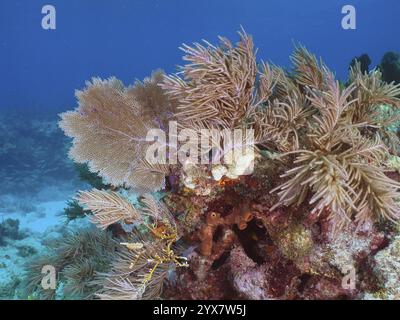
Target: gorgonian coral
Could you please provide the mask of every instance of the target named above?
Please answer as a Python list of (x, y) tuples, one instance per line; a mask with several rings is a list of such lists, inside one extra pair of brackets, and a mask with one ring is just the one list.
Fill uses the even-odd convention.
[[(21, 289), (24, 299), (31, 297), (35, 299), (53, 300), (57, 298), (66, 299), (93, 299), (98, 291), (102, 288), (101, 283), (98, 283), (96, 279), (98, 272), (105, 272), (110, 269), (113, 256), (118, 244), (113, 238), (110, 232), (97, 229), (91, 225), (89, 228), (84, 228), (74, 231), (70, 230), (66, 230), (60, 239), (52, 240), (47, 246), (46, 252), (43, 256), (37, 257), (27, 263), (26, 275), (22, 282)], [(44, 289), (41, 284), (43, 276), (43, 267), (49, 265), (53, 266), (59, 273), (57, 284), (57, 290), (52, 290)]]
[[(79, 102), (79, 107), (74, 111), (65, 112), (61, 116), (60, 126), (68, 136), (73, 137), (73, 146), (70, 152), (71, 158), (80, 163), (88, 163), (91, 172), (97, 172), (109, 183), (115, 186), (123, 186), (130, 187), (142, 192), (159, 190), (164, 187), (165, 175), (168, 171), (167, 167), (151, 165), (144, 159), (148, 145), (146, 138), (148, 130), (152, 128), (159, 128), (168, 116), (168, 112), (174, 109), (172, 104), (163, 94), (157, 84), (163, 76), (159, 73), (155, 73), (151, 79), (147, 79), (142, 83), (138, 83), (130, 88), (125, 88), (121, 82), (114, 78), (103, 80), (96, 78), (87, 83), (87, 89), (76, 92)], [(153, 114), (157, 109), (153, 108), (157, 104), (164, 113)]]
[[(240, 33), (240, 40), (235, 47), (228, 39), (220, 37), (221, 46), (216, 47), (207, 42), (203, 45), (197, 42), (193, 47), (185, 45), (181, 48), (186, 54), (183, 59), (189, 63), (182, 68), (183, 79), (177, 75), (167, 76), (161, 86), (172, 97), (179, 101), (177, 118), (181, 125), (192, 127), (194, 122), (202, 127), (217, 126), (236, 127), (245, 125), (245, 121), (258, 105), (264, 102), (270, 93), (271, 79), (267, 69), (258, 71), (255, 55), (253, 41), (246, 33)], [(255, 79), (259, 76), (258, 84)]]
[[(78, 203), (92, 213), (90, 220), (100, 228), (118, 230), (121, 246), (110, 272), (99, 275), (103, 286), (98, 296), (106, 299), (121, 298), (132, 299), (151, 298), (159, 295), (163, 282), (176, 266), (187, 266), (185, 257), (180, 256), (178, 242), (197, 246), (200, 257), (193, 258), (202, 272), (223, 263), (224, 255), (234, 246), (243, 245), (247, 253), (253, 249), (245, 241), (252, 243), (261, 237), (275, 243), (266, 247), (277, 256), (294, 261), (300, 270), (301, 259), (313, 252), (314, 239), (302, 220), (312, 216), (322, 220), (329, 217), (338, 230), (346, 224), (399, 219), (400, 184), (388, 175), (388, 157), (398, 153), (398, 139), (391, 127), (397, 120), (395, 109), (400, 106), (400, 86), (383, 82), (379, 71), (362, 72), (359, 63), (353, 64), (347, 84), (339, 83), (326, 65), (300, 45), (292, 56), (294, 67), (289, 71), (257, 60), (251, 37), (242, 31), (236, 46), (223, 37), (218, 47), (208, 43), (182, 46), (187, 63), (178, 74), (165, 76), (159, 72), (144, 81), (127, 88), (114, 78), (106, 80), (94, 79), (83, 92), (78, 92), (79, 106), (75, 111), (63, 113), (60, 125), (75, 141), (70, 155), (75, 161), (89, 164), (89, 168), (104, 178), (110, 190), (94, 190), (80, 193), (77, 198)], [(224, 155), (233, 160), (230, 164), (201, 162), (204, 157), (213, 157), (212, 150), (221, 140), (202, 150), (196, 162), (150, 164), (145, 157), (149, 143), (145, 140), (149, 129), (158, 128), (165, 132), (169, 120), (174, 120), (180, 128), (189, 129), (197, 135), (204, 130), (251, 129), (254, 133), (254, 140), (244, 136), (238, 143), (255, 148), (255, 171), (251, 174), (245, 170), (251, 161), (248, 153), (236, 154), (229, 150)], [(144, 195), (139, 205), (131, 203), (118, 188), (132, 189)], [(158, 200), (146, 193), (163, 189), (164, 200)], [(280, 269), (279, 264), (271, 267), (273, 273)], [(247, 237), (242, 232), (252, 229)], [(184, 148), (185, 153), (191, 152), (192, 148)], [(205, 276), (196, 275), (199, 282)], [(254, 253), (255, 260), (263, 260)], [(178, 145), (186, 143), (178, 139)]]
[(364, 220), (369, 217), (382, 217), (393, 220), (398, 219), (399, 207), (396, 201), (399, 197), (399, 184), (385, 176), (385, 156), (390, 153), (380, 137), (393, 137), (386, 131), (390, 118), (384, 123), (377, 122), (380, 104), (399, 107), (400, 86), (384, 83), (378, 70), (363, 74), (358, 63), (351, 70), (348, 85), (343, 89), (335, 79), (332, 72), (303, 47), (298, 47), (292, 57), (294, 71), (289, 75), (279, 68), (262, 63), (261, 70), (257, 69), (252, 40), (245, 34), (241, 34), (241, 40), (235, 48), (223, 37), (221, 47), (195, 45), (195, 47), (184, 46), (185, 58), (189, 63), (182, 68), (184, 79), (174, 76), (166, 77), (162, 87), (179, 102), (177, 118), (184, 123), (193, 122), (205, 127), (220, 123), (227, 126), (250, 125), (257, 131), (257, 144), (263, 144), (278, 151), (296, 156), (294, 168), (288, 168), (282, 178), (291, 178), (278, 188), (280, 197), (279, 204), (300, 206), (306, 198), (314, 206), (312, 211), (321, 212), (327, 209), (342, 222), (356, 215), (356, 220)]
[(127, 225), (132, 225), (133, 229), (126, 241), (122, 242), (115, 259), (110, 273), (104, 274), (99, 277), (104, 289), (98, 295), (103, 299), (131, 299), (154, 298), (159, 296), (165, 278), (171, 268), (187, 266), (186, 258), (176, 254), (174, 250), (175, 243), (179, 240), (180, 234), (174, 218), (167, 208), (160, 202), (150, 195), (145, 195), (141, 200), (142, 207), (137, 209), (129, 202), (114, 192), (94, 190), (80, 193), (78, 197), (79, 203), (93, 212), (91, 221), (103, 229), (122, 220)]
[[(299, 48), (294, 54), (295, 70), (293, 80), (285, 79), (294, 82), (289, 86), (295, 86), (304, 97), (306, 104), (305, 108), (309, 113), (303, 125), (295, 129), (293, 134), (296, 138), (285, 155), (296, 156), (293, 160), (295, 167), (289, 167), (282, 177), (287, 179), (284, 184), (278, 187), (280, 200), (278, 204), (300, 206), (306, 199), (313, 206), (312, 211), (320, 213), (324, 210), (329, 210), (333, 217), (343, 222), (355, 216), (357, 220), (364, 221), (368, 218), (380, 219), (380, 217), (395, 220), (399, 217), (399, 184), (385, 175), (385, 162), (389, 152), (388, 147), (382, 140), (381, 136), (386, 136), (387, 127), (376, 121), (380, 105), (385, 104), (396, 108), (399, 104), (400, 87), (392, 84), (387, 84), (381, 81), (379, 72), (375, 71), (369, 74), (362, 74), (358, 65), (352, 69), (348, 86), (343, 89), (326, 66), (317, 64), (317, 60), (303, 48)], [(277, 148), (283, 149), (278, 140)], [(296, 105), (293, 112), (299, 112)]]

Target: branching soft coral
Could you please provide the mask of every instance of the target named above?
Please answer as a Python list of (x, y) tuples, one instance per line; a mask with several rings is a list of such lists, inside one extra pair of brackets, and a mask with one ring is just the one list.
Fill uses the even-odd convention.
[[(294, 68), (292, 73), (288, 74), (280, 68), (263, 63), (258, 68), (252, 39), (243, 31), (235, 47), (226, 38), (221, 38), (221, 47), (216, 47), (205, 41), (205, 46), (197, 43), (192, 47), (184, 45), (182, 49), (187, 55), (183, 58), (189, 63), (182, 67), (183, 79), (176, 75), (164, 76), (159, 73), (132, 88), (124, 88), (120, 82), (113, 78), (105, 81), (94, 79), (86, 90), (77, 94), (81, 104), (77, 111), (64, 113), (62, 117), (61, 126), (67, 134), (75, 138), (71, 154), (74, 159), (80, 162), (88, 161), (91, 168), (99, 172), (113, 184), (134, 187), (142, 191), (156, 190), (164, 187), (164, 177), (169, 171), (168, 167), (151, 165), (142, 158), (145, 153), (144, 135), (150, 127), (162, 127), (167, 119), (175, 118), (181, 126), (198, 129), (207, 128), (253, 128), (256, 133), (256, 142), (276, 151), (295, 155), (298, 167), (290, 168), (283, 177), (289, 178), (279, 189), (280, 205), (299, 205), (312, 193), (310, 202), (318, 213), (326, 209), (343, 218), (350, 218), (356, 215), (361, 221), (368, 216), (383, 217), (394, 220), (398, 217), (397, 210), (398, 184), (385, 176), (382, 155), (388, 153), (388, 149), (382, 141), (392, 145), (389, 150), (393, 151), (393, 136), (384, 128), (391, 120), (390, 116), (378, 123), (379, 106), (383, 104), (393, 107), (399, 106), (400, 87), (382, 82), (379, 70), (363, 74), (358, 63), (351, 69), (348, 86), (344, 88), (335, 80), (333, 74), (323, 63), (301, 46), (297, 47), (292, 57)], [(375, 141), (380, 141), (372, 147), (367, 146)]]
[(93, 212), (92, 221), (103, 229), (118, 222), (124, 225), (134, 225), (126, 241), (122, 242), (117, 254), (117, 258), (113, 262), (112, 272), (99, 276), (99, 281), (104, 286), (98, 296), (103, 299), (145, 299), (158, 297), (161, 292), (163, 282), (171, 268), (187, 266), (186, 258), (177, 255), (173, 248), (180, 237), (180, 233), (174, 218), (165, 205), (150, 195), (144, 195), (141, 201), (142, 207), (137, 209), (128, 201), (115, 192), (101, 191), (95, 189), (88, 192), (81, 192), (78, 196), (79, 203)]
[[(59, 298), (76, 299), (94, 299), (96, 293), (101, 287), (96, 280), (96, 273), (109, 271), (111, 266), (111, 261), (118, 244), (110, 233), (92, 227), (64, 233), (61, 238), (49, 244), (48, 250), (46, 254), (28, 262), (26, 273), (21, 287), (24, 298), (31, 296), (45, 300), (55, 299), (57, 294)], [(51, 265), (55, 267), (58, 273), (57, 286), (57, 290), (43, 289), (41, 283), (43, 277), (42, 268), (47, 265)]]
[(392, 83), (388, 84), (382, 80), (382, 73), (378, 70), (374, 70), (369, 73), (362, 73), (359, 62), (350, 69), (349, 81), (353, 83), (356, 88), (352, 95), (356, 100), (354, 107), (348, 111), (348, 115), (353, 123), (357, 123), (364, 124), (363, 133), (370, 136), (377, 130), (388, 146), (390, 152), (394, 153), (398, 152), (399, 139), (393, 131), (393, 126), (397, 125), (399, 120), (398, 109), (400, 106), (400, 87)]
[(313, 211), (317, 213), (327, 210), (341, 222), (354, 218), (361, 221), (370, 217), (375, 219), (381, 217), (393, 220), (398, 219), (399, 209), (397, 203), (399, 184), (385, 176), (384, 156), (390, 152), (384, 142), (394, 145), (385, 127), (391, 120), (389, 116), (384, 123), (377, 123), (379, 107), (382, 103), (396, 108), (399, 104), (400, 87), (382, 82), (379, 71), (362, 74), (358, 64), (351, 70), (349, 84), (343, 88), (325, 64), (301, 46), (297, 47), (292, 57), (294, 68), (292, 73), (288, 74), (280, 68), (261, 63), (261, 68), (257, 67), (252, 40), (245, 33), (241, 33), (241, 40), (235, 47), (223, 37), (221, 47), (216, 47), (206, 42), (207, 47), (196, 43), (194, 47), (184, 46), (185, 58), (189, 63), (182, 68), (183, 79), (177, 76), (167, 76), (162, 84), (167, 93), (179, 101), (177, 117), (185, 126), (209, 128), (218, 125), (233, 128), (246, 126), (255, 129), (257, 143), (273, 150), (295, 156), (294, 162), (299, 167), (289, 168), (283, 176), (288, 180), (278, 188), (280, 200), (278, 205), (300, 205), (307, 200), (313, 207)]
[(89, 192), (84, 191), (79, 193), (78, 198), (79, 203), (93, 213), (91, 217), (91, 222), (97, 225), (99, 228), (104, 229), (111, 225), (121, 221), (127, 223), (132, 223), (142, 218), (139, 213), (133, 205), (121, 197), (118, 193), (98, 190), (94, 189)]
[[(203, 45), (195, 42), (194, 47), (185, 45), (181, 48), (186, 54), (183, 59), (188, 62), (182, 69), (183, 78), (173, 75), (166, 77), (162, 85), (168, 94), (179, 101), (178, 111), (176, 117), (181, 125), (190, 128), (197, 125), (203, 128), (218, 126), (233, 128), (244, 126), (245, 121), (258, 105), (268, 98), (272, 86), (271, 77), (267, 69), (259, 71), (257, 67), (253, 43), (252, 39), (244, 31), (240, 35), (240, 40), (235, 47), (228, 39), (220, 37), (221, 46), (217, 47), (207, 42)], [(259, 77), (257, 85), (257, 76)]]
[(99, 280), (103, 285), (103, 289), (99, 291), (98, 296), (104, 300), (129, 300), (152, 299), (159, 298), (162, 292), (163, 284), (169, 272), (178, 266), (186, 266), (186, 262), (182, 257), (176, 256), (173, 250), (167, 247), (163, 241), (157, 242), (150, 238), (146, 240), (135, 237), (130, 240), (136, 242), (126, 243), (126, 248), (120, 248), (117, 254), (117, 258), (114, 259), (111, 272), (106, 274), (99, 274)]
[[(297, 137), (301, 136), (301, 143), (292, 138), (291, 150), (285, 155), (296, 155), (293, 162), (296, 166), (288, 169), (282, 176), (287, 181), (276, 189), (280, 198), (278, 205), (293, 205), (300, 206), (306, 199), (313, 207), (312, 211), (319, 213), (328, 209), (332, 216), (341, 223), (355, 216), (356, 220), (363, 221), (369, 218), (377, 219), (382, 218), (393, 220), (399, 219), (400, 208), (396, 201), (400, 198), (400, 184), (392, 180), (385, 175), (384, 159), (389, 153), (388, 147), (382, 142), (380, 130), (385, 130), (369, 118), (371, 111), (383, 102), (396, 107), (400, 101), (396, 96), (400, 91), (398, 86), (386, 84), (380, 81), (378, 72), (367, 75), (355, 75), (358, 70), (352, 69), (349, 86), (341, 88), (338, 82), (334, 80), (332, 73), (324, 66), (320, 67), (312, 56), (302, 49), (295, 53), (296, 72), (308, 70), (308, 76), (294, 74), (295, 83), (309, 102), (310, 116), (305, 125), (298, 128), (298, 133), (291, 136)], [(367, 129), (371, 127), (378, 129), (373, 132)], [(275, 114), (269, 111), (268, 115), (274, 118)], [(283, 150), (282, 145), (278, 142), (278, 149)], [(293, 107), (294, 112), (299, 112)], [(273, 105), (266, 108), (274, 108)]]

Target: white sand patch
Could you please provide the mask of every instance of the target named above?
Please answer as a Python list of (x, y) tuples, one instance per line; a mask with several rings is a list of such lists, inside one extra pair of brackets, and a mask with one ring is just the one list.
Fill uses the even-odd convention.
[(64, 223), (63, 217), (61, 216), (64, 208), (66, 207), (65, 201), (50, 201), (48, 202), (44, 202), (37, 206), (35, 211), (25, 214), (0, 212), (0, 217), (5, 220), (9, 218), (16, 219), (20, 220), (20, 229), (23, 230), (27, 229), (31, 232), (35, 233), (37, 232), (41, 233), (45, 232), (48, 228), (56, 225)]
[[(46, 251), (46, 245), (60, 237), (67, 226), (66, 219), (63, 215), (64, 208), (67, 206), (67, 200), (73, 196), (74, 192), (68, 187), (64, 187), (58, 188), (47, 188), (36, 194), (30, 198), (23, 198), (12, 195), (0, 195), (0, 223), (5, 220), (10, 218), (19, 220), (19, 227), (20, 233), (27, 236), (20, 240), (16, 240), (5, 238), (5, 245), (0, 247), (0, 295), (5, 288), (10, 288), (17, 281), (23, 279), (27, 262), (33, 257), (43, 255)], [(67, 225), (72, 229), (76, 229), (87, 224), (87, 219), (77, 219), (77, 221), (71, 222)], [(0, 299), (13, 299), (11, 293), (9, 297), (0, 296)]]
[(41, 238), (34, 236), (30, 236), (24, 239), (9, 241), (6, 246), (0, 248), (0, 285), (4, 285), (15, 279), (20, 279), (21, 281), (24, 271), (24, 266), (27, 260), (37, 254), (44, 251), (45, 247), (41, 243)]

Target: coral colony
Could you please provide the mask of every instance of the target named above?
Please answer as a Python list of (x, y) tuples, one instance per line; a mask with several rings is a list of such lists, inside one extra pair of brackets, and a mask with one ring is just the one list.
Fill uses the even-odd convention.
[(236, 46), (221, 36), (219, 47), (206, 42), (183, 46), (185, 64), (172, 76), (157, 70), (151, 77), (126, 88), (116, 77), (105, 80), (94, 78), (83, 91), (77, 91), (78, 109), (61, 114), (60, 126), (73, 141), (70, 157), (103, 179), (98, 188), (79, 192), (72, 205), (100, 229), (92, 235), (70, 235), (74, 246), (81, 248), (86, 240), (93, 259), (99, 254), (105, 262), (92, 265), (95, 273), (89, 282), (77, 276), (84, 267), (84, 263), (63, 267), (79, 285), (78, 291), (91, 298), (115, 299), (322, 299), (399, 298), (400, 240), (396, 223), (400, 215), (398, 160), (399, 144), (397, 128), (400, 86), (383, 81), (379, 69), (370, 71), (358, 61), (353, 61), (347, 83), (338, 82), (325, 64), (299, 45), (292, 55), (293, 68), (288, 70), (257, 60), (251, 37), (242, 31)]

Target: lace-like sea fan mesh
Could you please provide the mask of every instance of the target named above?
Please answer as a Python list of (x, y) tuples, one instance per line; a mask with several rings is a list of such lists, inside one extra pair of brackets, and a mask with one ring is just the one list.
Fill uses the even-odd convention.
[(140, 192), (148, 192), (158, 190), (164, 187), (165, 175), (168, 171), (168, 167), (160, 165), (153, 166), (143, 160), (149, 143), (145, 141), (149, 129), (161, 127), (161, 118), (153, 117), (152, 111), (156, 103), (159, 109), (164, 108), (167, 112), (171, 105), (163, 95), (161, 89), (156, 84), (163, 76), (159, 73), (155, 73), (152, 79), (146, 79), (144, 83), (137, 83), (134, 87), (125, 88), (121, 82), (115, 78), (104, 80), (94, 78), (83, 91), (77, 91), (76, 95), (79, 101), (79, 107), (74, 111), (69, 111), (61, 114), (60, 126), (68, 136), (73, 138), (73, 146), (70, 151), (71, 158), (80, 163), (88, 163), (91, 171), (97, 172), (111, 184), (115, 186), (123, 186), (130, 187)]

